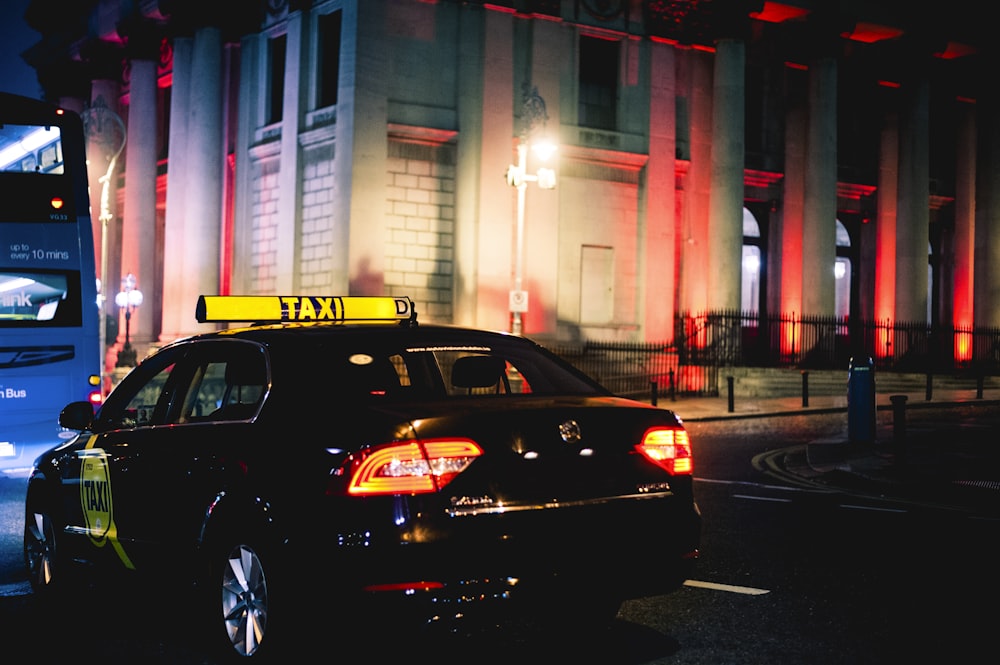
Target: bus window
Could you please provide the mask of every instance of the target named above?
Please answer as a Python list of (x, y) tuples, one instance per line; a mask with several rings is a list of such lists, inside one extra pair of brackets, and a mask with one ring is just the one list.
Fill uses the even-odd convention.
[(63, 164), (61, 134), (59, 128), (55, 126), (4, 124), (0, 127), (0, 171), (9, 172), (63, 173)]

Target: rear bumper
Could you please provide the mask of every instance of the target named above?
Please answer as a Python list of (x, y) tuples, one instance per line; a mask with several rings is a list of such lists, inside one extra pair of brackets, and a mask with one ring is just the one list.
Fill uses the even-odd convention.
[(529, 611), (550, 611), (552, 606), (590, 598), (624, 600), (673, 592), (689, 578), (696, 563), (702, 521), (694, 505), (667, 499), (640, 502), (624, 511), (613, 505), (577, 509), (545, 510), (421, 521), (390, 531), (367, 530), (365, 539), (338, 534), (326, 551), (335, 554), (332, 583), (340, 593), (350, 594), (366, 611), (399, 612), (424, 621), (453, 618), (471, 613), (515, 613), (520, 616)]

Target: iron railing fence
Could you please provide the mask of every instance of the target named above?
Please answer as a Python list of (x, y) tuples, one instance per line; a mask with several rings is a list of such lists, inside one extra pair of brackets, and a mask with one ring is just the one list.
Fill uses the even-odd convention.
[(658, 343), (618, 342), (588, 341), (590, 342), (546, 344), (546, 348), (596, 379), (616, 394), (640, 398), (646, 398), (654, 395), (668, 397), (680, 394), (716, 394), (718, 381), (718, 367), (711, 365), (681, 364), (676, 349), (673, 345)]
[(695, 315), (685, 314), (678, 317), (676, 334), (678, 359), (681, 364), (707, 364), (718, 366), (794, 367), (808, 369), (842, 369), (848, 367), (852, 359), (871, 359), (877, 369), (902, 372), (965, 373), (992, 375), (1000, 372), (1000, 327), (983, 327), (933, 326), (926, 323), (855, 320), (837, 317), (803, 316), (785, 314), (766, 316), (754, 312), (720, 311)]
[(836, 317), (806, 317), (791, 315), (764, 316), (754, 312), (722, 311), (677, 315), (674, 343), (609, 342), (598, 341), (545, 344), (550, 350), (591, 375), (617, 394), (641, 398), (686, 395), (719, 395), (720, 368), (731, 366), (847, 370), (852, 361), (872, 362), (876, 370), (947, 375), (991, 376), (1000, 374), (1000, 328), (931, 326), (925, 323), (877, 321), (852, 321)]

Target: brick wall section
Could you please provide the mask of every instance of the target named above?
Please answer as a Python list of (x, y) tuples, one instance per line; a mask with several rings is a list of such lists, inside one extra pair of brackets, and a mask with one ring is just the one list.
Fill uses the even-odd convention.
[(333, 144), (327, 144), (305, 152), (302, 185), (301, 257), (299, 267), (302, 292), (313, 293), (332, 293), (332, 262), (331, 249), (334, 245), (333, 234), (333, 206), (332, 201), (334, 188), (333, 169)]
[(414, 300), (420, 320), (451, 323), (453, 314), (454, 218), (455, 170), (453, 145), (431, 146), (391, 141), (387, 172), (388, 181), (386, 206), (385, 287), (387, 295), (405, 295)]
[(252, 224), (251, 289), (252, 294), (275, 294), (277, 266), (276, 230), (277, 226), (276, 217), (279, 196), (278, 177), (280, 166), (278, 159), (264, 159), (254, 163)]

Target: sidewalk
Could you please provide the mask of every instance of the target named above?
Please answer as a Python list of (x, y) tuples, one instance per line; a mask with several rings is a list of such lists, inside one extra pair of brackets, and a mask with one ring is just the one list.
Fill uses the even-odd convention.
[[(791, 446), (769, 457), (775, 470), (803, 481), (845, 491), (988, 513), (1000, 517), (1000, 400), (1000, 389), (987, 389), (979, 393), (975, 390), (934, 390), (929, 401), (926, 393), (875, 393), (876, 429), (874, 441), (852, 442), (848, 436), (846, 419), (842, 436)], [(844, 413), (849, 418), (846, 390), (844, 395), (817, 395), (775, 398), (683, 397), (658, 401), (658, 406), (675, 411), (685, 422), (830, 413)], [(937, 421), (917, 420), (916, 409), (943, 408), (950, 414)]]

